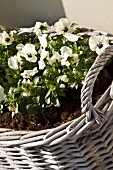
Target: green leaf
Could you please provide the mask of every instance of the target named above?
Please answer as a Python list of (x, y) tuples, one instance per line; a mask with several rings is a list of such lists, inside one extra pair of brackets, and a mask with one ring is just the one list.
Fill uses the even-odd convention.
[(0, 25), (0, 32), (7, 30), (6, 29), (4, 26)]
[(34, 102), (39, 104), (40, 102), (40, 96), (36, 96), (38, 97), (33, 97), (32, 99)]
[(44, 109), (39, 105), (34, 104), (30, 104), (26, 106), (26, 109), (29, 114), (33, 115), (38, 114), (38, 112), (42, 111), (43, 113)]

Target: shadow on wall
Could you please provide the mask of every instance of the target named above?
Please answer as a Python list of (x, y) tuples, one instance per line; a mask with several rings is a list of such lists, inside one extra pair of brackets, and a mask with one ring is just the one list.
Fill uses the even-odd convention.
[(34, 25), (36, 21), (45, 22), (45, 21), (50, 25), (54, 24), (57, 21), (61, 18), (65, 17), (65, 14), (61, 0), (0, 0), (0, 14), (1, 12), (0, 19), (0, 25), (2, 25), (6, 27), (29, 27), (34, 26)]

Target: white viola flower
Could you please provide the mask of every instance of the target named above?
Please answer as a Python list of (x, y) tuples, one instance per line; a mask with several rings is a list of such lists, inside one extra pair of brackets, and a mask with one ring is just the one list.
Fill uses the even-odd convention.
[(46, 23), (48, 22), (40, 23), (42, 22), (36, 22), (35, 27), (36, 28), (38, 29), (42, 27), (48, 28), (50, 26)]
[(16, 70), (20, 68), (21, 68), (22, 62), (22, 60), (20, 56), (19, 55), (15, 56), (17, 55), (10, 57), (8, 60), (8, 66), (12, 69)]
[(73, 54), (69, 57), (71, 58), (71, 63), (74, 64), (79, 62), (79, 57), (78, 59), (79, 55), (77, 54)]
[(41, 57), (40, 60), (38, 62), (39, 66), (39, 70), (43, 70), (45, 67), (46, 66), (43, 59)]
[(39, 28), (36, 32), (37, 37), (38, 36), (41, 36), (42, 34), (42, 32)]
[(15, 39), (11, 36), (9, 36), (9, 34), (5, 31), (4, 30), (2, 34), (2, 38), (1, 42), (4, 46), (11, 45), (14, 40)]
[(71, 22), (69, 21), (65, 18), (61, 18), (59, 21), (54, 24), (55, 30), (57, 33), (70, 32), (71, 34), (74, 30), (73, 26), (72, 28), (71, 26)]
[(101, 35), (95, 36), (94, 35), (90, 37), (89, 40), (89, 44), (90, 48), (92, 51), (96, 51), (96, 52), (99, 56), (109, 45), (109, 38), (108, 37), (104, 35)]
[(42, 59), (43, 59), (47, 58), (48, 60), (49, 56), (49, 51), (47, 51), (44, 49), (40, 49), (40, 52), (39, 52)]
[(36, 76), (33, 81), (35, 85), (36, 84), (39, 82), (39, 78), (40, 77)]
[(60, 88), (65, 88), (65, 84), (60, 84)]
[(41, 48), (45, 49), (47, 46), (47, 41), (46, 37), (47, 39), (47, 34), (44, 34), (38, 37), (38, 38), (41, 45)]
[(28, 89), (28, 85), (32, 83), (31, 82), (29, 79), (25, 79), (25, 77), (22, 82), (22, 86), (21, 87), (23, 91), (21, 94), (22, 96), (27, 97), (31, 95), (31, 93)]
[(4, 100), (5, 96), (4, 89), (0, 84), (0, 102)]
[(43, 33), (51, 33), (55, 32), (55, 29), (53, 25), (52, 26), (48, 26), (47, 29), (48, 30), (43, 30)]
[(25, 57), (26, 60), (30, 62), (36, 62), (37, 60), (37, 56), (36, 58), (37, 52), (35, 49), (35, 45), (29, 43), (27, 44), (23, 47), (21, 51), (17, 52), (22, 56)]
[(32, 70), (24, 70), (24, 72), (20, 74), (23, 78), (29, 78), (33, 76), (37, 73), (38, 73), (37, 67), (36, 67)]
[(69, 80), (69, 77), (68, 79), (67, 75), (61, 75), (60, 77), (61, 81), (66, 82), (70, 81)]
[(48, 60), (48, 63), (51, 65), (57, 61), (60, 62), (61, 60), (61, 55), (57, 52), (53, 52), (53, 56)]
[(60, 50), (61, 51), (61, 55), (67, 55), (72, 54), (72, 49), (66, 46), (62, 46)]
[(61, 61), (61, 65), (64, 65), (69, 66), (70, 64), (71, 63), (67, 60), (70, 55), (72, 55), (72, 49), (66, 46), (62, 46), (64, 47), (61, 47), (60, 51), (61, 51), (62, 58)]
[(38, 29), (40, 29), (40, 27), (44, 24), (40, 22), (36, 22), (35, 26), (34, 27), (34, 31)]
[(8, 95), (10, 95), (14, 92), (14, 88), (10, 87), (9, 92), (8, 90)]
[(68, 65), (69, 67), (71, 63), (64, 58), (64, 59), (61, 60), (61, 65), (64, 65), (68, 67)]
[(29, 97), (31, 95), (30, 91), (26, 90), (22, 92), (21, 95), (25, 97)]
[(16, 47), (17, 50), (20, 51), (21, 51), (24, 46), (23, 44), (18, 44)]
[(16, 30), (12, 30), (11, 32), (10, 30), (10, 35), (13, 36), (14, 36), (15, 33), (16, 35), (17, 31)]
[(29, 79), (25, 79), (25, 77), (22, 81), (23, 86), (24, 85), (31, 84), (31, 81)]
[(64, 36), (67, 40), (68, 38), (68, 41), (72, 42), (76, 42), (78, 40), (79, 36), (76, 35), (71, 33), (64, 33)]
[(66, 46), (62, 46), (64, 47), (61, 47), (60, 51), (61, 51), (62, 58), (61, 61), (61, 65), (71, 66), (70, 65), (70, 64), (74, 64), (78, 62), (79, 61), (78, 56), (78, 54), (74, 54), (72, 53), (72, 49)]
[(46, 69), (44, 69), (43, 74), (44, 77), (48, 72), (48, 70)]
[(47, 22), (42, 23), (40, 22), (36, 22), (35, 26), (34, 27), (34, 31), (36, 34), (38, 36), (42, 34), (41, 29), (41, 27), (47, 29), (51, 28), (50, 27), (47, 23)]

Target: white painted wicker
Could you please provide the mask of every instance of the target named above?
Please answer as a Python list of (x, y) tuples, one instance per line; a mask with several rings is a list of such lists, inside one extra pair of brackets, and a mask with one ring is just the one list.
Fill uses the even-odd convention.
[(75, 120), (64, 124), (56, 128), (39, 131), (35, 132), (31, 131), (17, 131), (9, 129), (0, 128), (0, 170), (103, 170), (113, 170), (113, 99), (113, 84), (107, 89), (95, 106), (92, 105), (92, 94), (95, 81), (99, 73), (103, 68), (108, 59), (113, 56), (113, 46), (109, 46), (104, 53), (97, 57), (97, 58), (87, 74), (82, 90), (81, 95), (81, 101), (82, 111), (85, 113)]

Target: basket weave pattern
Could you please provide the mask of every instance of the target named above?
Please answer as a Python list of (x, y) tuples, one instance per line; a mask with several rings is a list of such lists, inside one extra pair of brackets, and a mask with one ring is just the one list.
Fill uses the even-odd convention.
[(113, 46), (109, 46), (104, 53), (97, 57), (97, 58), (87, 74), (81, 93), (81, 103), (82, 111), (85, 113), (75, 120), (64, 124), (56, 128), (44, 130), (36, 132), (30, 131), (17, 131), (9, 129), (0, 128), (0, 170), (93, 170), (97, 169), (102, 170), (113, 170), (113, 101), (110, 95), (111, 90), (111, 86), (108, 88), (99, 100), (93, 107), (92, 102), (92, 94), (95, 81), (99, 73), (103, 68), (108, 59), (113, 56)]

